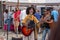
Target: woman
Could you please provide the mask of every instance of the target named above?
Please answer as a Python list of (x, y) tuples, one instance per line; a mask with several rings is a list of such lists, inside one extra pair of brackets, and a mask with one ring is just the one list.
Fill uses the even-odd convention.
[(45, 40), (46, 36), (46, 34), (50, 32), (50, 28), (49, 24), (53, 22), (53, 18), (50, 13), (50, 10), (48, 9), (46, 9), (42, 18), (40, 19), (43, 21), (42, 26), (43, 29), (44, 27), (43, 33), (42, 40)]
[[(27, 22), (30, 20), (37, 24), (38, 22), (39, 24), (39, 22), (34, 15), (35, 11), (36, 10), (32, 7), (28, 7), (26, 10), (26, 13), (27, 15), (22, 22), (23, 24), (23, 25), (27, 26)], [(36, 35), (36, 39), (34, 39), (34, 30), (29, 37), (30, 39), (29, 40), (37, 40), (37, 36)], [(34, 28), (33, 26), (32, 28)], [(38, 26), (37, 25), (37, 27), (38, 27)], [(27, 39), (26, 38), (26, 40), (27, 40)]]
[(16, 7), (14, 14), (13, 22), (14, 24), (14, 29), (15, 33), (18, 33), (18, 28), (20, 21), (20, 13), (21, 13), (19, 9), (17, 8)]

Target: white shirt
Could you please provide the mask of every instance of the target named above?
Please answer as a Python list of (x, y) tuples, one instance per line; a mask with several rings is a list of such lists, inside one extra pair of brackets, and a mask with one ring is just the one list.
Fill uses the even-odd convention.
[(21, 11), (20, 18), (20, 20), (23, 20), (27, 15), (26, 14), (26, 10), (22, 10), (24, 11)]
[(26, 14), (26, 10), (22, 10), (24, 11), (21, 11), (20, 18), (20, 24), (22, 27), (22, 21), (27, 15)]
[(4, 12), (4, 21), (8, 18), (8, 14)]
[(12, 14), (12, 18), (14, 18), (14, 14)]

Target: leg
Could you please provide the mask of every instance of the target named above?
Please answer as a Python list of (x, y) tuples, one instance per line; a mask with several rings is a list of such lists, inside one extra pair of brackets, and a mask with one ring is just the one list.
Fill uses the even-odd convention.
[(10, 22), (11, 22), (9, 18), (8, 23), (8, 29), (7, 27), (8, 31), (10, 31)]
[(37, 40), (38, 40), (38, 38), (37, 27), (35, 27), (34, 32), (34, 39)]
[(47, 32), (46, 39), (44, 40), (48, 40), (48, 39), (50, 35), (50, 30), (48, 28), (48, 34)]
[(29, 37), (29, 40), (34, 40), (34, 30)]
[(46, 35), (47, 31), (47, 29), (46, 29), (43, 31), (42, 40), (45, 40)]
[(3, 36), (5, 36), (6, 32), (6, 30), (7, 28), (5, 28), (6, 27), (7, 27), (7, 26), (8, 20), (6, 19), (5, 21), (4, 19), (4, 32)]
[(14, 21), (14, 30), (16, 33), (16, 21)]
[(16, 36), (18, 37), (18, 31), (19, 21), (15, 21), (14, 28), (14, 29), (17, 34)]
[(28, 40), (28, 37), (24, 36), (23, 35), (23, 40)]

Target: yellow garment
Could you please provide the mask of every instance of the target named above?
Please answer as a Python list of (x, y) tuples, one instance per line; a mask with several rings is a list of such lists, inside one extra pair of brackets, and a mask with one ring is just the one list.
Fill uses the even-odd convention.
[[(22, 22), (23, 23), (26, 24), (27, 21), (29, 20), (34, 20), (35, 23), (36, 25), (38, 23), (39, 24), (39, 22), (37, 19), (34, 15), (27, 15), (24, 20)], [(40, 25), (39, 26), (40, 26)], [(38, 26), (37, 27), (38, 27)]]

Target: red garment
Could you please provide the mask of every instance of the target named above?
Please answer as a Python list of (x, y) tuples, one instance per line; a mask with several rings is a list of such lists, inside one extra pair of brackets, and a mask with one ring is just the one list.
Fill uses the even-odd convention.
[[(21, 11), (19, 10), (15, 12), (14, 15), (14, 19), (17, 18), (17, 16), (21, 16), (20, 15), (21, 13)], [(19, 17), (18, 18), (18, 21), (20, 21), (20, 17)]]

